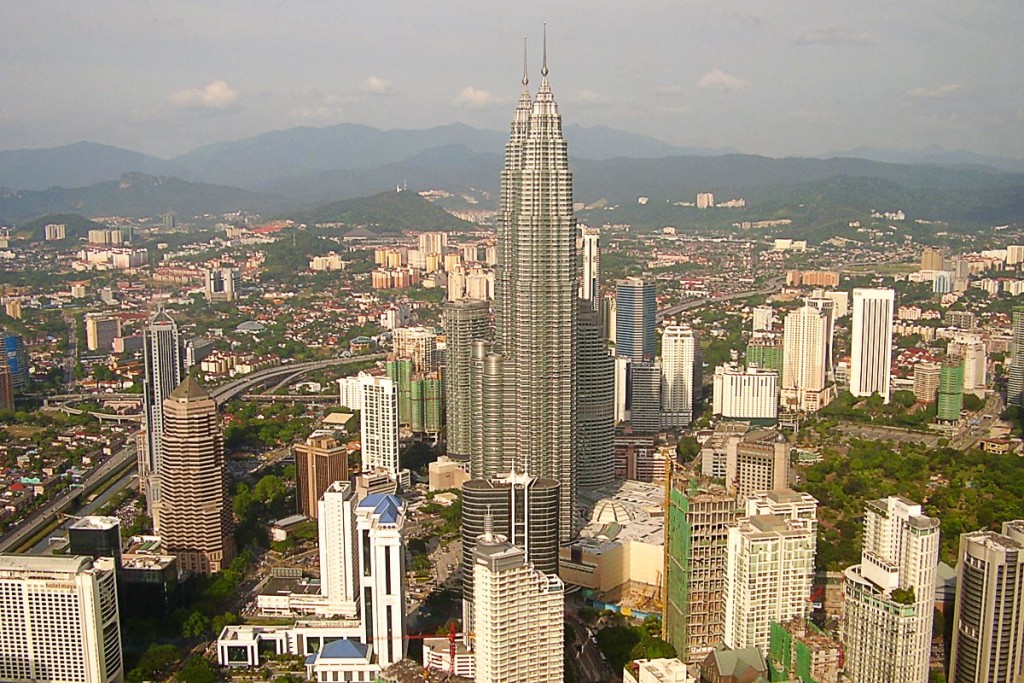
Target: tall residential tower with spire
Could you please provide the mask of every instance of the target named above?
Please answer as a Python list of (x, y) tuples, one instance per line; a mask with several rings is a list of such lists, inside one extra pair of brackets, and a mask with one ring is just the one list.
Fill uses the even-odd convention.
[(495, 301), (496, 336), (487, 361), (482, 366), (484, 413), (502, 418), (484, 421), (482, 442), (487, 452), (501, 457), (480, 457), (477, 462), (492, 463), (492, 468), (478, 467), (473, 477), (487, 478), (510, 469), (561, 483), (559, 506), (560, 537), (564, 540), (573, 536), (578, 442), (577, 425), (577, 329), (579, 277), (576, 248), (576, 222), (573, 210), (572, 177), (568, 169), (567, 148), (561, 129), (561, 118), (549, 84), (545, 45), (542, 80), (535, 98), (531, 98), (524, 64), (523, 88), (513, 119), (502, 172)]

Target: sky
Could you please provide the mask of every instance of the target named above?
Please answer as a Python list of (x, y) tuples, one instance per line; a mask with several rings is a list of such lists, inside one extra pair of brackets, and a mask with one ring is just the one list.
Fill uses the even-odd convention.
[(423, 128), (455, 122), (506, 130), (520, 87), (523, 35), (529, 36), (529, 72), (534, 87), (539, 80), (542, 22), (547, 22), (550, 81), (566, 123), (610, 126), (657, 137), (671, 144), (722, 147), (771, 156), (811, 155), (857, 147), (920, 148), (932, 145), (1024, 159), (1024, 7), (1019, 0), (577, 0), (504, 2), (471, 0), (36, 0), (5, 3), (0, 33), (0, 149), (56, 146), (86, 139), (170, 158), (200, 145), (294, 127), (354, 122), (385, 128)]

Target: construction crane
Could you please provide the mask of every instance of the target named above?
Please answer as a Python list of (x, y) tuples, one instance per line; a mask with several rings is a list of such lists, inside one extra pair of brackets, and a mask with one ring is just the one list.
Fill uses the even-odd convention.
[(454, 620), (449, 623), (449, 631), (445, 634), (409, 634), (402, 637), (406, 640), (421, 640), (436, 638), (447, 638), (449, 646), (449, 668), (447, 674), (448, 678), (454, 677), (456, 656), (456, 648), (457, 640), (461, 637), (467, 636), (471, 637), (476, 635), (472, 633), (464, 634), (456, 632), (456, 625)]

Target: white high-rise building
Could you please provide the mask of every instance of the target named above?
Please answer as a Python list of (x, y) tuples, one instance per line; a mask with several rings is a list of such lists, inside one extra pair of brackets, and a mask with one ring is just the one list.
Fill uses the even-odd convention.
[(751, 419), (772, 420), (777, 418), (779, 402), (779, 375), (775, 370), (763, 370), (753, 366), (744, 368), (734, 363), (717, 366), (713, 379), (713, 413), (731, 419)]
[(405, 572), (403, 532), (405, 517), (405, 507), (402, 500), (391, 494), (371, 494), (358, 503), (355, 512), (359, 571), (361, 576), (360, 609), (366, 633), (372, 634), (372, 642), (378, 665), (383, 669), (404, 658), (406, 646), (404, 638), (405, 626)]
[(827, 354), (829, 322), (827, 314), (820, 309), (806, 305), (787, 315), (784, 321), (783, 350), (783, 369), (781, 381), (781, 404), (790, 409), (813, 412), (818, 410), (830, 401), (830, 393), (827, 388), (826, 358)]
[(895, 294), (892, 289), (877, 289), (855, 288), (853, 292), (853, 302), (850, 379), (850, 392), (855, 396), (867, 397), (877, 392), (888, 404), (890, 399), (890, 383), (892, 344), (892, 324)]
[(801, 523), (816, 534), (818, 525), (816, 513), (818, 502), (810, 493), (794, 491), (788, 488), (781, 488), (770, 491), (757, 492), (747, 499), (745, 503), (745, 515), (749, 517), (760, 515), (774, 515)]
[(835, 323), (836, 317), (835, 303), (833, 299), (826, 297), (810, 297), (805, 300), (806, 305), (821, 311), (825, 314), (827, 320), (825, 358), (825, 362), (826, 382), (834, 382), (834, 367), (835, 363), (834, 354)]
[(15, 555), (0, 555), (0, 680), (24, 682), (97, 683), (119, 683), (124, 679), (114, 558), (104, 558)]
[(557, 575), (548, 575), (534, 569), (523, 550), (507, 543), (503, 537), (487, 532), (479, 538), (474, 554), (474, 645), (476, 652), (476, 683), (558, 683), (563, 680), (564, 602), (564, 585)]
[(693, 418), (695, 404), (701, 399), (701, 375), (702, 367), (699, 334), (688, 326), (670, 326), (664, 329), (662, 340), (662, 360), (661, 391), (662, 425), (668, 427), (684, 427), (689, 425)]
[(325, 613), (333, 615), (354, 615), (357, 611), (358, 587), (355, 528), (355, 494), (351, 483), (338, 481), (331, 484), (318, 503), (318, 526), (321, 584), (321, 594), (325, 599)]
[(410, 360), (412, 364), (412, 372), (417, 373), (427, 373), (436, 370), (435, 355), (437, 347), (437, 333), (434, 329), (423, 327), (398, 327), (393, 332), (393, 353), (396, 358)]
[(768, 305), (754, 307), (753, 314), (752, 329), (754, 333), (761, 332), (769, 332), (773, 330), (774, 312), (773, 306)]
[(582, 277), (580, 286), (579, 297), (590, 302), (597, 311), (600, 299), (599, 291), (600, 271), (600, 229), (581, 226), (580, 244), (582, 256)]
[(614, 414), (616, 423), (630, 420), (630, 369), (631, 359), (624, 356), (614, 356), (615, 372), (614, 386), (615, 398), (615, 410)]
[(845, 599), (846, 621), (844, 637), (847, 673), (858, 683), (924, 683), (928, 682), (935, 594), (935, 577), (939, 556), (940, 521), (923, 515), (920, 506), (899, 496), (866, 502), (861, 563), (845, 570)]
[(398, 385), (389, 378), (365, 375), (360, 378), (363, 397), (363, 404), (361, 413), (362, 471), (369, 471), (379, 468), (386, 469), (393, 478), (397, 477), (399, 468), (399, 436)]
[[(144, 331), (144, 359), (146, 372), (143, 392), (146, 426), (146, 448), (139, 455), (139, 482), (147, 496), (147, 503), (152, 511), (152, 507), (159, 497), (159, 476), (162, 466), (163, 402), (182, 381), (182, 347), (176, 322), (162, 309), (152, 319)], [(150, 477), (155, 477), (156, 481), (150, 481)]]
[(979, 334), (967, 333), (958, 333), (947, 347), (947, 357), (961, 359), (964, 371), (963, 392), (972, 392), (985, 389), (987, 378), (987, 359), (985, 343)]
[(339, 404), (354, 410), (361, 411), (363, 406), (363, 381), (365, 377), (370, 377), (369, 373), (362, 371), (358, 375), (340, 378), (337, 381), (339, 385)]
[(808, 611), (814, 570), (815, 534), (804, 522), (769, 514), (742, 518), (729, 526), (725, 598), (725, 644), (733, 648), (757, 647), (762, 653), (768, 650), (771, 623), (805, 617)]

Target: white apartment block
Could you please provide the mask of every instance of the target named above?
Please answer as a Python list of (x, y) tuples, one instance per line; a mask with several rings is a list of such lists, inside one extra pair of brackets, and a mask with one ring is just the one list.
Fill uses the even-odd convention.
[(777, 371), (761, 369), (754, 367), (744, 368), (735, 364), (728, 364), (717, 367), (713, 379), (713, 414), (732, 419), (750, 419), (773, 420), (777, 418), (779, 401), (779, 376)]
[(559, 683), (563, 681), (564, 601), (564, 585), (558, 577), (535, 570), (522, 549), (512, 546), (499, 536), (487, 534), (481, 536), (474, 553), (474, 645), (476, 652), (476, 683)]
[(773, 330), (774, 314), (774, 310), (772, 306), (765, 305), (763, 306), (757, 306), (753, 308), (752, 330), (754, 333), (761, 332), (769, 332)]
[(357, 612), (358, 588), (357, 565), (355, 555), (355, 509), (357, 501), (351, 483), (338, 481), (331, 484), (318, 502), (318, 526), (321, 585), (321, 594), (326, 604), (319, 611), (327, 614), (341, 616), (354, 616)]
[(781, 489), (788, 487), (789, 466), (791, 447), (781, 433), (768, 432), (759, 439), (756, 434), (730, 437), (726, 445), (726, 488), (731, 493), (736, 494), (741, 504), (756, 493)]
[(964, 372), (963, 387), (964, 393), (985, 390), (987, 378), (987, 357), (985, 344), (980, 334), (964, 333), (957, 333), (947, 347), (947, 357), (961, 359)]
[(892, 329), (895, 295), (893, 289), (877, 289), (855, 288), (853, 292), (853, 309), (850, 378), (850, 392), (855, 396), (867, 397), (877, 392), (888, 405), (890, 398), (890, 384), (892, 345)]
[(783, 369), (781, 381), (781, 402), (787, 409), (815, 412), (828, 403), (831, 397), (826, 385), (827, 375), (826, 362), (829, 346), (828, 331), (830, 327), (829, 315), (826, 311), (806, 305), (787, 315), (784, 321), (783, 350)]
[(859, 683), (924, 683), (928, 682), (934, 606), (935, 575), (939, 557), (939, 520), (922, 514), (920, 505), (899, 497), (867, 501), (861, 563), (845, 570), (845, 600), (846, 620), (844, 637), (847, 673)]
[(437, 346), (437, 332), (433, 329), (422, 327), (400, 327), (393, 330), (393, 352), (396, 358), (405, 359), (412, 361), (412, 371), (418, 373), (426, 373), (436, 370), (435, 353)]
[(107, 558), (36, 556), (0, 554), (0, 680), (72, 683), (118, 683), (124, 680), (114, 559)]
[(365, 377), (370, 377), (369, 373), (361, 372), (357, 375), (338, 379), (339, 389), (339, 404), (348, 408), (361, 411), (363, 407), (363, 381)]
[(661, 405), (662, 411), (662, 425), (668, 427), (684, 427), (689, 425), (693, 418), (694, 405), (701, 397), (701, 375), (702, 367), (699, 334), (688, 326), (669, 326), (663, 331), (662, 342)]
[(362, 462), (362, 471), (370, 471), (380, 468), (386, 470), (394, 478), (398, 476), (399, 464), (399, 437), (398, 392), (397, 384), (388, 378), (365, 375), (360, 378), (363, 397), (363, 404), (361, 414)]
[(725, 643), (732, 648), (756, 647), (762, 652), (768, 651), (771, 623), (805, 617), (808, 611), (813, 577), (816, 542), (814, 532), (801, 522), (770, 514), (742, 518), (729, 526), (725, 600)]

